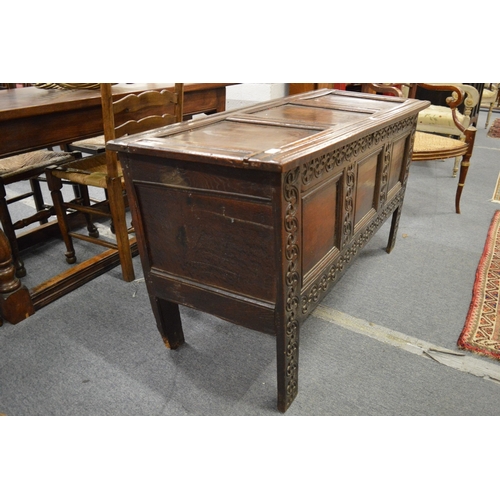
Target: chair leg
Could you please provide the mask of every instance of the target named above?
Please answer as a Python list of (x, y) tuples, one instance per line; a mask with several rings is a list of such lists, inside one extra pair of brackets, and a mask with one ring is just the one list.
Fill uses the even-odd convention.
[(489, 128), (488, 127), (491, 117), (494, 105), (494, 103), (491, 103), (489, 108), (486, 121), (485, 128)]
[(121, 179), (117, 178), (108, 178), (108, 185), (107, 189), (109, 198), (109, 204), (117, 243), (123, 278), (126, 281), (132, 281), (136, 278), (133, 267), (131, 247), (129, 240), (125, 212), (125, 204)]
[[(44, 201), (40, 185), (40, 182), (38, 178), (34, 178), (29, 180), (34, 201), (37, 212), (40, 212), (46, 209), (47, 207)], [(48, 223), (48, 219), (42, 219), (40, 222), (41, 225)]]
[(470, 164), (470, 158), (471, 158), (475, 140), (476, 130), (475, 128), (466, 130), (466, 139), (468, 146), (467, 152), (463, 155), (462, 160), (460, 166), (460, 174), (456, 193), (455, 202), (456, 213), (460, 215), (460, 200)]
[(16, 235), (6, 200), (6, 193), (4, 184), (0, 182), (0, 221), (2, 225), (4, 233), (8, 240), (11, 248), (12, 257), (13, 265), (14, 263), (16, 277), (20, 278), (26, 276), (26, 270), (23, 262), (20, 258)]
[[(90, 206), (90, 200), (88, 188), (86, 185), (74, 185), (75, 194), (77, 191), (78, 193), (77, 197), (81, 199), (84, 206)], [(99, 237), (99, 232), (97, 228), (93, 223), (91, 214), (83, 212), (86, 220), (87, 226), (87, 230), (90, 237), (97, 238)]]
[(470, 164), (468, 160), (464, 155), (461, 162), (460, 171), (460, 175), (458, 184), (456, 192), (455, 203), (456, 213), (460, 215), (460, 201), (468, 170)]
[(55, 210), (60, 231), (67, 250), (65, 254), (68, 264), (72, 264), (76, 262), (75, 250), (74, 249), (72, 239), (69, 233), (70, 230), (65, 207), (61, 191), (62, 187), (62, 181), (51, 174), (49, 170), (46, 173), (48, 187), (51, 193), (53, 204)]

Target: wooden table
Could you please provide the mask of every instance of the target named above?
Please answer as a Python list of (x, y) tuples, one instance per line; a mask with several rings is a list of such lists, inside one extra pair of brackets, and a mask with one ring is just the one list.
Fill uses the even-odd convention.
[(107, 147), (118, 152), (124, 171), (145, 279), (159, 330), (167, 347), (176, 348), (185, 341), (178, 305), (193, 307), (249, 328), (276, 336), (278, 409), (284, 413), (295, 397), (298, 389), (299, 328), (303, 322), (387, 218), (393, 215), (387, 251), (393, 249), (404, 196), (418, 112), (428, 106), (428, 102), (333, 90), (321, 90), (276, 100), (250, 107), (113, 141)]
[[(0, 91), (0, 157), (7, 156), (44, 147), (55, 146), (102, 134), (103, 128), (99, 90), (46, 90), (35, 87), (27, 87)], [(184, 112), (188, 117), (196, 113), (212, 113), (225, 110), (226, 90), (227, 83), (187, 83), (185, 87), (185, 99)], [(164, 83), (148, 84), (121, 84), (113, 86), (113, 95), (120, 96), (143, 91), (148, 88), (172, 88), (174, 84)]]
[[(0, 90), (0, 158), (49, 146), (56, 146), (103, 133), (102, 116), (99, 90), (46, 90), (33, 87)], [(21, 282), (10, 274), (10, 248), (3, 234), (0, 234), (0, 279), (0, 313), (8, 322), (17, 323), (40, 308), (119, 264), (117, 253), (112, 250), (107, 252), (104, 260), (91, 259), (71, 268), (67, 272), (57, 276), (33, 289), (26, 296)], [(187, 117), (197, 113), (213, 113), (223, 111), (225, 107), (227, 83), (186, 83), (185, 88), (185, 113)], [(59, 233), (56, 221), (26, 232), (18, 240), (19, 248), (24, 249)], [(150, 83), (148, 84), (119, 84), (113, 86), (113, 94), (119, 96), (129, 93), (137, 93), (150, 88), (171, 88), (174, 84), (166, 83)]]

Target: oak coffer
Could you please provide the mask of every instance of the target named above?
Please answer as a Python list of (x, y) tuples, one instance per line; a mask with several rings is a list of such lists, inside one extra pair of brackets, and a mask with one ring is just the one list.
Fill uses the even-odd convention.
[(174, 350), (185, 341), (178, 304), (204, 311), (240, 325), (276, 336), (278, 409), (284, 413), (295, 397), (298, 389), (299, 328), (301, 324), (326, 294), (379, 227), (392, 215), (392, 222), (387, 251), (393, 248), (402, 207), (418, 112), (429, 105), (423, 101), (334, 90), (322, 90), (287, 97), (162, 128), (109, 142), (108, 149), (117, 151), (122, 165), (146, 283), (157, 324), (166, 345)]

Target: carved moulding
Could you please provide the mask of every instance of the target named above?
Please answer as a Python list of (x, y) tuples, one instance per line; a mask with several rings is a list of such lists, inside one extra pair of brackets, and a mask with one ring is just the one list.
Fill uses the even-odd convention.
[(410, 117), (406, 119), (376, 131), (351, 143), (345, 145), (333, 151), (327, 152), (306, 162), (302, 167), (302, 186), (306, 187), (315, 180), (319, 180), (326, 174), (334, 170), (335, 167), (340, 167), (343, 163), (348, 162), (375, 146), (385, 141), (389, 141), (392, 137), (403, 133), (408, 129), (415, 126), (417, 121), (417, 117)]
[(354, 239), (349, 244), (336, 260), (328, 266), (318, 279), (301, 296), (301, 314), (308, 315), (327, 293), (331, 287), (342, 275), (351, 263), (353, 259), (371, 238), (372, 236), (394, 211), (401, 202), (404, 193), (402, 190), (384, 209), (377, 217), (372, 220), (364, 230)]
[(298, 243), (299, 220), (297, 216), (298, 204), (300, 195), (299, 182), (300, 168), (296, 168), (286, 175), (283, 192), (283, 198), (285, 202), (285, 211), (284, 226), (286, 237), (285, 254), (286, 264), (285, 283), (286, 287), (285, 300), (285, 327), (286, 331), (285, 344), (285, 383), (288, 402), (292, 402), (298, 391), (298, 354), (299, 332), (299, 298), (300, 270), (299, 261), (300, 251)]

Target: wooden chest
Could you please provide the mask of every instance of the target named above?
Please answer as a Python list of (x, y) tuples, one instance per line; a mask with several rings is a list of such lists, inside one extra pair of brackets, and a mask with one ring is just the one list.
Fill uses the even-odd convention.
[(292, 96), (159, 129), (110, 142), (109, 149), (117, 151), (123, 168), (147, 286), (158, 327), (167, 346), (176, 349), (184, 340), (178, 304), (192, 307), (255, 330), (276, 335), (278, 409), (284, 413), (295, 397), (298, 389), (299, 328), (301, 324), (327, 293), (378, 228), (392, 215), (392, 223), (387, 251), (393, 249), (404, 196), (418, 112), (428, 106), (427, 102), (333, 90), (322, 90)]

